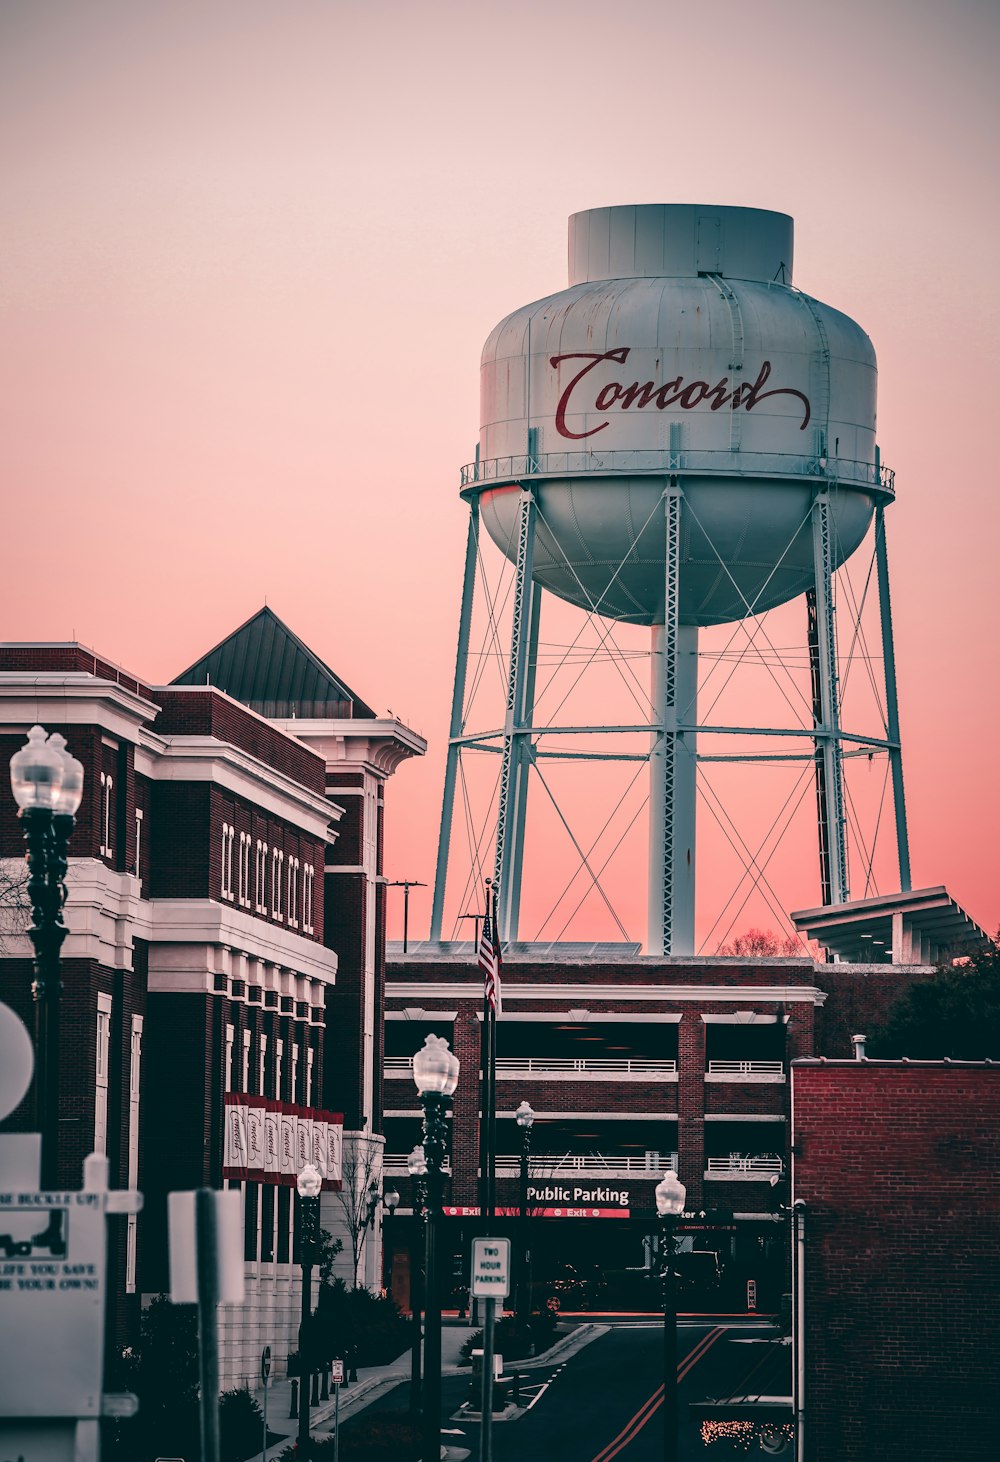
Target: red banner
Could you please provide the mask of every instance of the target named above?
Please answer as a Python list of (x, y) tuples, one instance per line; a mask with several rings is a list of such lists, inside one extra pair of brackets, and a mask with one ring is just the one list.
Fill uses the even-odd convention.
[(225, 1117), (223, 1178), (294, 1187), (297, 1175), (308, 1161), (314, 1163), (322, 1175), (324, 1190), (339, 1190), (342, 1186), (343, 1114), (286, 1103), (241, 1093), (225, 1094)]

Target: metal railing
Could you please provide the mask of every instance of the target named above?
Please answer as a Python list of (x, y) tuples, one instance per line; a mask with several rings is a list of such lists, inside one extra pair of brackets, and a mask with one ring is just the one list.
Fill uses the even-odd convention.
[[(387, 1154), (383, 1156), (382, 1169), (384, 1173), (394, 1177), (401, 1177), (406, 1178), (410, 1176), (408, 1165), (408, 1155)], [(452, 1171), (450, 1161), (446, 1161), (442, 1170), (444, 1174), (450, 1176)]]
[(509, 1057), (496, 1059), (496, 1069), (498, 1077), (523, 1073), (544, 1075), (577, 1074), (584, 1076), (605, 1074), (646, 1075), (676, 1074), (677, 1064), (674, 1059), (616, 1058), (586, 1058)]
[[(555, 1155), (532, 1154), (530, 1166), (531, 1179), (534, 1184), (570, 1173), (589, 1175), (612, 1174), (640, 1175), (651, 1178), (657, 1178), (670, 1168), (677, 1169), (677, 1153), (665, 1153), (636, 1156), (591, 1153)], [(516, 1176), (519, 1171), (520, 1157), (508, 1155), (498, 1155), (496, 1159), (497, 1176)]]
[(725, 450), (676, 450), (638, 449), (630, 451), (587, 452), (583, 451), (512, 455), (473, 462), (461, 468), (461, 488), (489, 482), (516, 481), (529, 477), (583, 474), (687, 473), (750, 476), (816, 478), (833, 483), (875, 487), (894, 495), (894, 470), (867, 462), (772, 453), (732, 452)]
[(783, 1161), (779, 1156), (768, 1154), (767, 1155), (745, 1156), (731, 1155), (727, 1157), (708, 1157), (706, 1167), (708, 1173), (724, 1173), (730, 1175), (754, 1175), (764, 1177), (781, 1174), (784, 1169)]
[[(643, 1076), (674, 1075), (677, 1071), (677, 1063), (675, 1059), (617, 1058), (559, 1058), (526, 1056), (497, 1058), (496, 1069), (498, 1077), (508, 1077), (522, 1075), (578, 1075), (582, 1077), (608, 1075), (639, 1075)], [(387, 1078), (398, 1079), (412, 1075), (412, 1057), (389, 1056), (384, 1058), (384, 1073)]]
[(708, 1075), (784, 1075), (784, 1066), (781, 1061), (749, 1060), (717, 1060), (713, 1059), (708, 1061)]
[(412, 1057), (386, 1056), (384, 1060), (384, 1074), (386, 1078), (393, 1078), (412, 1077)]

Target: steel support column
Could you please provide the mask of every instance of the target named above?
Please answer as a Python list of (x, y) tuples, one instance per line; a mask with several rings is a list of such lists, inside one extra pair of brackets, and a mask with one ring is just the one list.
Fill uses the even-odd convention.
[[(522, 487), (519, 508), (516, 572), (498, 810), (494, 879), (498, 897), (498, 938), (507, 943), (518, 926), (520, 891), (519, 884), (524, 828), (518, 819), (521, 773), (526, 777), (528, 760), (519, 743), (525, 739), (522, 729), (532, 724), (527, 709), (527, 696), (532, 683), (529, 672), (533, 593), (532, 584), (536, 513), (534, 495)], [(516, 870), (518, 881), (516, 885), (513, 875)]]
[[(515, 943), (519, 936), (519, 920), (526, 821), (528, 785), (533, 758), (533, 742), (529, 733), (514, 735), (511, 768), (509, 854), (507, 883), (509, 888), (507, 930), (506, 939)], [(538, 583), (529, 582), (526, 587), (528, 624), (527, 657), (525, 666), (523, 704), (519, 726), (527, 728), (533, 724), (542, 589)]]
[(878, 505), (875, 514), (875, 542), (886, 697), (887, 736), (891, 744), (889, 754), (893, 793), (900, 888), (903, 893), (912, 888), (902, 765), (892, 617), (884, 518), (884, 506)]
[(682, 721), (692, 725), (696, 720), (698, 628), (679, 624), (679, 574), (681, 493), (673, 486), (665, 492), (665, 583), (664, 624), (652, 626), (651, 653), (651, 683), (652, 719), (657, 728), (650, 751), (648, 932), (647, 945), (650, 955), (692, 954), (694, 950), (696, 743), (694, 733), (679, 730)]
[(471, 502), (460, 615), (460, 619), (451, 715), (430, 930), (431, 942), (440, 942), (441, 934), (458, 762), (461, 749), (457, 741), (464, 729), (464, 705), (470, 634), (478, 554), (479, 520), (478, 500)]
[(812, 509), (812, 529), (816, 606), (816, 623), (820, 701), (823, 723), (814, 727), (816, 749), (823, 762), (823, 798), (821, 844), (827, 848), (831, 904), (847, 902), (848, 892), (842, 762), (835, 621), (832, 590), (833, 552), (828, 494), (821, 492), (816, 495)]

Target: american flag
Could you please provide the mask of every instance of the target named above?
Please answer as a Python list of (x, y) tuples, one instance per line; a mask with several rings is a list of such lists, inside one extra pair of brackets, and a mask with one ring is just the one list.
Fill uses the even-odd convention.
[(498, 941), (495, 937), (495, 925), (488, 910), (484, 917), (478, 951), (478, 964), (484, 976), (484, 996), (486, 1002), (495, 1015), (501, 1013), (501, 989), (500, 985), (501, 955)]

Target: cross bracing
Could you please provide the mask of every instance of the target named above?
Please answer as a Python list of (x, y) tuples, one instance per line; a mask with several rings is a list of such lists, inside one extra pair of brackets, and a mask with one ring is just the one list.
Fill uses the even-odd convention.
[[(744, 601), (745, 618), (707, 632), (679, 623), (650, 648), (637, 642), (643, 631), (604, 617), (600, 606), (624, 565), (608, 565), (604, 592), (588, 594), (578, 581), (586, 609), (571, 608), (531, 580), (532, 537), (550, 530), (530, 482), (522, 482), (507, 553), (492, 552), (480, 539), (475, 498), (472, 507), (434, 910), (432, 939), (476, 906), (483, 878), (492, 872), (501, 886), (503, 936), (512, 939), (589, 935), (596, 919), (607, 934), (632, 939), (642, 934), (636, 875), (646, 861), (648, 947), (655, 952), (658, 916), (664, 953), (681, 952), (676, 936), (678, 838), (690, 832), (682, 863), (694, 861), (694, 800), (700, 809), (701, 843), (717, 849), (712, 870), (733, 862), (728, 890), (716, 878), (699, 900), (697, 952), (710, 953), (752, 909), (787, 930), (787, 908), (815, 900), (809, 888), (784, 896), (778, 868), (799, 823), (824, 829), (834, 902), (893, 878), (884, 851), (888, 794), (900, 792), (898, 721), (890, 725), (887, 656), (878, 631), (885, 632), (884, 529), (870, 556), (840, 564), (834, 516), (824, 512), (822, 483), (796, 532), (810, 534), (816, 546), (821, 645), (811, 647), (799, 630), (802, 601), (754, 613), (775, 566)], [(666, 565), (677, 564), (686, 503), (679, 489), (660, 500)], [(681, 785), (669, 767), (656, 786), (655, 765), (668, 741), (687, 760)], [(895, 795), (899, 881), (908, 880), (904, 814)], [(666, 833), (678, 785), (691, 802), (686, 824)], [(735, 792), (725, 779), (734, 767), (759, 781), (749, 793)], [(768, 777), (792, 774), (795, 794), (766, 792)], [(677, 645), (684, 639), (689, 675), (679, 697)], [(818, 653), (824, 679), (822, 703), (809, 688)], [(814, 778), (820, 803), (814, 821), (803, 813)], [(663, 836), (651, 842), (650, 786)], [(698, 525), (724, 576), (728, 570), (703, 524)], [(665, 651), (662, 680), (650, 676), (648, 664)], [(522, 929), (522, 884), (529, 889), (524, 911), (538, 932)], [(449, 848), (457, 867), (445, 898)], [(687, 892), (694, 952), (694, 888)], [(855, 779), (878, 762), (877, 788), (870, 778)], [(780, 817), (761, 820), (761, 801)], [(869, 624), (877, 588), (879, 623)]]

